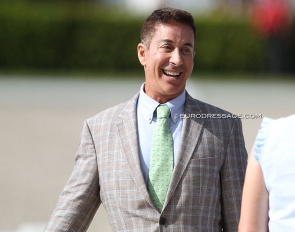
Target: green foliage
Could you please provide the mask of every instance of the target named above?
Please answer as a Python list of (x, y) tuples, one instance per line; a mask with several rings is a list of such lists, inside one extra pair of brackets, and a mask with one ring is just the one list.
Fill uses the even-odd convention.
[(252, 29), (247, 20), (243, 19), (225, 19), (223, 18), (218, 20), (207, 18), (205, 19), (201, 19), (196, 22), (198, 32), (196, 50), (196, 63), (197, 69), (204, 71), (236, 71), (249, 72), (261, 70), (263, 64), (264, 56), (263, 49), (264, 51), (264, 42)]
[[(137, 58), (136, 47), (140, 38), (140, 29), (144, 19), (132, 17), (126, 13), (115, 9), (102, 8), (100, 5), (91, 3), (58, 3), (52, 4), (47, 1), (40, 3), (25, 3), (20, 2), (12, 4), (5, 0), (0, 6), (0, 69), (5, 70), (18, 69), (41, 70), (91, 71), (96, 72), (109, 72), (140, 71), (141, 67)], [(218, 71), (251, 72), (261, 70), (264, 58), (263, 51), (264, 41), (255, 34), (246, 20), (242, 19), (230, 19), (196, 18), (197, 36), (195, 66), (195, 70), (213, 72)]]

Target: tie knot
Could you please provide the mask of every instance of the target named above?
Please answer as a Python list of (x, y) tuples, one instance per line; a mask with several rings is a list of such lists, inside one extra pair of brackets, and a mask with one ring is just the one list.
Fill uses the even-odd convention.
[(166, 105), (159, 105), (157, 108), (157, 116), (158, 120), (160, 118), (164, 118), (168, 119), (170, 115), (170, 108)]

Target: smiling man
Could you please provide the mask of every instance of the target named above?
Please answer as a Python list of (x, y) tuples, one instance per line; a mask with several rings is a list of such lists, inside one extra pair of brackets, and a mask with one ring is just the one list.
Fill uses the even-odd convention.
[(97, 209), (102, 203), (108, 213), (110, 225), (114, 231), (186, 231), (218, 232), (223, 231), (235, 232), (238, 226), (242, 189), (247, 158), (240, 119), (235, 117), (213, 118), (180, 117), (180, 115), (202, 115), (223, 114), (230, 115), (230, 113), (192, 98), (185, 89), (186, 82), (192, 72), (194, 63), (196, 31), (193, 17), (187, 11), (171, 8), (163, 8), (153, 12), (145, 21), (141, 33), (141, 41), (137, 47), (139, 61), (144, 68), (145, 80), (139, 92), (130, 100), (108, 109), (85, 121), (80, 143), (73, 172), (61, 195), (57, 206), (45, 231), (86, 231)]
[[(194, 54), (195, 28), (193, 24), (189, 25), (172, 21), (167, 24), (153, 21), (151, 16), (151, 22), (154, 22), (154, 32), (149, 32), (148, 29), (143, 28), (142, 33), (142, 42), (138, 46), (138, 55), (140, 62), (143, 66), (145, 71), (145, 79), (146, 77), (145, 90), (146, 94), (160, 103), (165, 103), (180, 95), (184, 91), (185, 87), (186, 81), (192, 73), (194, 61)], [(153, 38), (149, 38), (151, 34)]]

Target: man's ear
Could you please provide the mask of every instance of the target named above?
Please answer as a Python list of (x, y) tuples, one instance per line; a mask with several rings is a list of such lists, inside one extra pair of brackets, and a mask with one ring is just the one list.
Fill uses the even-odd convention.
[(143, 67), (144, 66), (146, 65), (146, 47), (143, 43), (139, 43), (137, 47), (138, 57), (139, 61)]

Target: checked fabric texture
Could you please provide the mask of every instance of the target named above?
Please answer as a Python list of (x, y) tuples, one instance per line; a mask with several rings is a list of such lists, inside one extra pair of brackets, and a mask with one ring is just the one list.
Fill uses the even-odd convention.
[(171, 179), (173, 168), (173, 141), (171, 133), (168, 124), (168, 119), (170, 115), (170, 108), (166, 105), (161, 105), (157, 107), (157, 120), (152, 139), (151, 158), (150, 163), (148, 188), (150, 196), (158, 210), (161, 211), (166, 197), (167, 192)]

